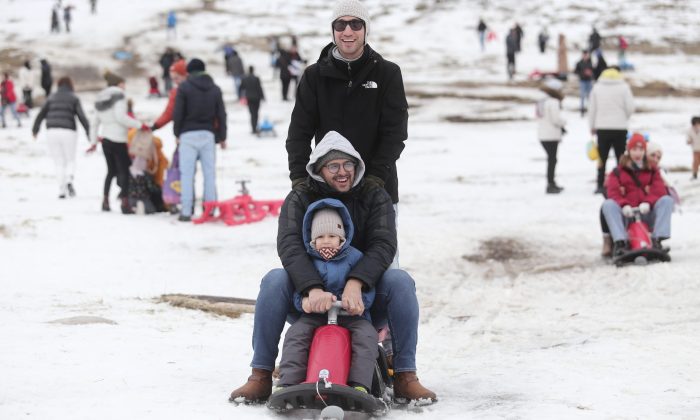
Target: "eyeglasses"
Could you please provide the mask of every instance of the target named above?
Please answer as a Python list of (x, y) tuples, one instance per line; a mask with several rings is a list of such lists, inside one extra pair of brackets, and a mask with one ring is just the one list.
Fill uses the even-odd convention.
[(339, 172), (341, 165), (345, 171), (348, 172), (353, 171), (355, 168), (355, 163), (351, 161), (346, 161), (341, 164), (339, 163), (330, 163), (324, 166), (327, 168), (330, 173), (335, 174)]
[(349, 24), (352, 31), (359, 31), (363, 28), (365, 24), (363, 20), (357, 19), (353, 19), (348, 21), (338, 19), (338, 20), (334, 21), (332, 25), (333, 29), (338, 32), (343, 32)]

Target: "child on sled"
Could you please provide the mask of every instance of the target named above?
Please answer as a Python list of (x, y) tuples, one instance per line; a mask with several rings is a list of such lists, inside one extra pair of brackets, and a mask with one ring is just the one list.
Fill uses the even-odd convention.
[[(340, 201), (333, 199), (323, 199), (311, 204), (303, 218), (303, 236), (307, 250), (323, 279), (324, 289), (334, 295), (334, 300), (341, 298), (349, 272), (362, 256), (361, 252), (350, 245), (354, 230), (348, 210)], [(316, 328), (327, 324), (327, 314), (312, 313), (308, 298), (295, 293), (294, 303), (298, 311), (302, 311), (302, 315), (288, 330), (285, 336), (280, 368), (279, 385), (283, 387), (300, 384), (306, 379), (309, 351)], [(362, 296), (365, 310), (362, 316), (342, 316), (338, 318), (338, 325), (346, 328), (351, 332), (352, 352), (348, 384), (361, 392), (368, 392), (371, 388), (375, 362), (378, 356), (378, 340), (377, 333), (369, 320), (369, 309), (374, 299), (375, 289), (364, 291)]]

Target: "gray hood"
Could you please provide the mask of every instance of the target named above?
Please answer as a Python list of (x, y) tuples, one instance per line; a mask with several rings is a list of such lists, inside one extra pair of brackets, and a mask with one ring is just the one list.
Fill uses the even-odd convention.
[(356, 158), (358, 162), (355, 179), (352, 187), (357, 186), (363, 178), (365, 171), (365, 165), (360, 155), (348, 140), (336, 131), (329, 131), (317, 145), (312, 152), (308, 163), (306, 169), (309, 175), (315, 180), (325, 183), (324, 179), (320, 175), (313, 173), (313, 167), (317, 160), (325, 155), (332, 150), (341, 151)]

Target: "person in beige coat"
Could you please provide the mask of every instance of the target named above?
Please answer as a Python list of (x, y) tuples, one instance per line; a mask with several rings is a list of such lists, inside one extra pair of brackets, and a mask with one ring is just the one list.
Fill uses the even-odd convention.
[(618, 68), (611, 67), (603, 71), (590, 94), (589, 103), (589, 124), (592, 134), (597, 135), (599, 155), (596, 193), (603, 194), (607, 159), (611, 148), (613, 148), (618, 162), (625, 151), (627, 135), (627, 129), (630, 118), (634, 111), (634, 99), (630, 88), (623, 78)]

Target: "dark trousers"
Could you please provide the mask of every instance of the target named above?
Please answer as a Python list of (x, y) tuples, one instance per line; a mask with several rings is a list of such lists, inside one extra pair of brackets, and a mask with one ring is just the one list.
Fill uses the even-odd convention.
[(507, 68), (508, 74), (510, 79), (512, 79), (514, 74), (515, 74), (515, 53), (507, 53)]
[(542, 140), (540, 142), (547, 154), (547, 181), (549, 185), (555, 184), (555, 169), (557, 162), (557, 153), (559, 141), (548, 141)]
[(114, 142), (105, 138), (102, 141), (102, 147), (107, 165), (107, 173), (104, 184), (104, 197), (109, 197), (113, 177), (117, 177), (117, 185), (121, 188), (118, 198), (124, 198), (128, 196), (130, 175), (129, 168), (131, 164), (131, 160), (128, 154), (127, 143)]
[(621, 157), (624, 154), (626, 146), (627, 130), (597, 130), (597, 134), (599, 155), (599, 164), (597, 176), (597, 184), (598, 188), (603, 188), (606, 170), (606, 162), (611, 148), (613, 147), (618, 164)]
[[(282, 357), (279, 371), (280, 375), (279, 381), (282, 386), (295, 385), (301, 383), (306, 379), (308, 363), (309, 351), (315, 331), (319, 327), (328, 323), (326, 314), (304, 314), (290, 326), (285, 336)], [(356, 316), (340, 316), (337, 324), (346, 328), (351, 332), (352, 351), (351, 362), (348, 380), (348, 384), (353, 383), (361, 385), (370, 390), (374, 371), (375, 362), (378, 356), (378, 338), (376, 330), (367, 319)]]
[(260, 103), (260, 99), (247, 99), (247, 103), (250, 115), (250, 120), (252, 131), (253, 133), (257, 133), (258, 129), (258, 122)]
[(282, 97), (284, 101), (288, 100), (288, 94), (290, 83), (291, 78), (281, 78), (282, 86)]
[(33, 108), (32, 89), (23, 89), (23, 99), (24, 103), (27, 107), (29, 109)]

